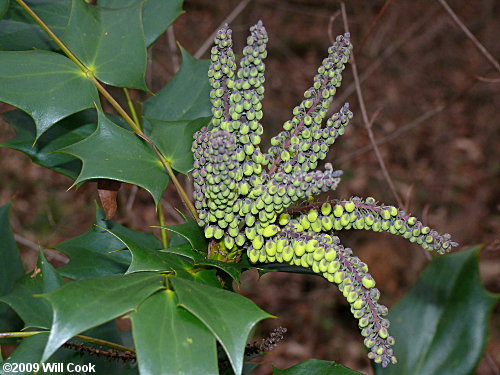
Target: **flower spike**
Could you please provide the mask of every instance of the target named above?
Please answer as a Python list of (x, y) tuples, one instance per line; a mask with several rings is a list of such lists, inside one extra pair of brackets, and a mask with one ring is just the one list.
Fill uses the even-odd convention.
[(312, 87), (304, 93), (304, 100), (293, 111), (293, 118), (284, 124), (283, 131), (271, 139), (271, 146), (266, 154), (261, 152), (260, 145), (263, 128), (260, 122), (263, 116), (262, 107), (266, 50), (268, 39), (264, 25), (260, 21), (252, 27), (237, 71), (232, 45), (231, 31), (226, 25), (217, 33), (212, 51), (209, 73), (213, 117), (210, 128), (204, 128), (195, 134), (192, 149), (195, 161), (193, 173), (195, 206), (199, 215), (199, 225), (205, 228), (205, 235), (217, 248), (209, 256), (221, 260), (236, 261), (244, 250), (252, 263), (282, 262), (311, 269), (336, 285), (348, 302), (361, 330), (365, 346), (370, 350), (368, 357), (384, 367), (397, 361), (393, 351), (395, 340), (388, 332), (387, 307), (379, 303), (380, 294), (366, 264), (353, 254), (351, 249), (343, 246), (335, 233), (341, 230), (358, 229), (384, 231), (402, 236), (428, 250), (444, 253), (459, 245), (447, 234), (441, 235), (398, 208), (377, 203), (374, 198), (352, 198), (311, 204), (311, 198), (320, 193), (336, 189), (342, 173), (326, 163), (323, 171), (316, 170), (318, 162), (325, 159), (330, 148), (338, 137), (343, 134), (353, 115), (347, 103), (323, 124), (334, 95), (341, 82), (341, 75), (352, 49), (348, 34), (338, 36), (318, 70)]

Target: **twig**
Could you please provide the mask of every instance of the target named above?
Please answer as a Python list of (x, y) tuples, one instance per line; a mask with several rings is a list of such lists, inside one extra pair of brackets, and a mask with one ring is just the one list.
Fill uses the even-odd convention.
[[(389, 174), (384, 161), (377, 146), (374, 135), (372, 131), (369, 119), (367, 113), (360, 85), (359, 80), (354, 54), (352, 52), (351, 57), (351, 64), (358, 98), (361, 110), (364, 123), (371, 143), (385, 178), (399, 206), (402, 206), (402, 201), (399, 196), (396, 190), (392, 180)], [(348, 23), (346, 11), (344, 2), (341, 3), (341, 8), (345, 31), (349, 33)]]
[(496, 363), (488, 351), (485, 354), (485, 358), (488, 365), (492, 371), (494, 375), (500, 375), (500, 372), (496, 364)]
[(178, 71), (179, 67), (179, 58), (177, 54), (177, 50), (176, 39), (174, 29), (172, 24), (168, 29), (167, 32), (168, 43), (170, 51), (171, 61), (172, 59), (173, 70), (174, 74)]
[(157, 208), (157, 212), (158, 220), (160, 228), (161, 238), (162, 245), (165, 249), (169, 247), (169, 243), (168, 232), (166, 228), (165, 218), (162, 206), (162, 200), (160, 200), (160, 201)]
[(249, 4), (251, 0), (244, 0), (240, 2), (240, 3), (223, 21), (209, 37), (205, 41), (201, 46), (195, 53), (193, 56), (196, 58), (201, 58), (205, 52), (209, 49), (213, 42), (214, 37), (215, 37), (218, 30), (222, 28), (226, 23), (231, 23), (245, 8)]
[(480, 76), (476, 76), (476, 79), (483, 82), (489, 83), (493, 83), (495, 84), (500, 83), (500, 78), (489, 78)]
[[(436, 5), (430, 8), (427, 13), (407, 28), (405, 32), (393, 43), (385, 49), (383, 53), (364, 70), (360, 77), (360, 83), (362, 83), (374, 73), (382, 64), (386, 60), (394, 54), (401, 46), (424, 26), (428, 24), (428, 20), (432, 17), (439, 7)], [(343, 90), (341, 95), (332, 103), (332, 107), (340, 105), (344, 103), (346, 98), (350, 96), (355, 90), (355, 84), (353, 82)]]
[(139, 127), (140, 129), (141, 127), (141, 125), (135, 109), (133, 101), (132, 101), (130, 96), (129, 91), (127, 88), (123, 88), (123, 90), (126, 100), (127, 104), (133, 120)]
[(500, 66), (499, 62), (495, 60), (491, 54), (488, 51), (481, 43), (464, 24), (457, 15), (451, 8), (445, 0), (438, 0), (439, 2), (448, 13), (453, 20), (461, 29), (472, 42), (479, 51), (493, 66), (500, 73)]
[(340, 14), (340, 11), (337, 11), (331, 15), (329, 19), (328, 30), (328, 35), (330, 43), (332, 44), (335, 42), (335, 38), (333, 34), (333, 24), (336, 19)]
[[(381, 138), (376, 140), (375, 144), (379, 146), (383, 145), (395, 139), (417, 126), (423, 123), (432, 117), (440, 113), (445, 109), (445, 105), (441, 105), (434, 108), (424, 113), (415, 119), (408, 123), (400, 127), (395, 131)], [(338, 165), (356, 158), (373, 149), (373, 145), (371, 144), (350, 153), (349, 153), (342, 157), (337, 160)]]
[(392, 0), (386, 0), (386, 1), (383, 6), (374, 19), (368, 29), (359, 45), (359, 50), (363, 50), (362, 49), (368, 38), (371, 34), (373, 30), (377, 25), (388, 7), (391, 4)]

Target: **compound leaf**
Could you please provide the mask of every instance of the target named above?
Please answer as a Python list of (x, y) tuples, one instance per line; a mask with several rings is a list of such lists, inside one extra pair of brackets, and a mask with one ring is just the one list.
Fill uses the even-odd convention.
[(51, 303), (54, 312), (51, 332), (41, 361), (46, 361), (62, 344), (77, 334), (81, 332), (109, 321), (134, 309), (147, 297), (163, 287), (163, 276), (157, 273), (144, 272), (125, 275), (116, 275), (72, 282), (50, 293), (41, 295)]
[(208, 77), (209, 60), (199, 60), (194, 58), (181, 47), (181, 52), (183, 61), (179, 71), (166, 86), (161, 89), (156, 95), (150, 98), (143, 103), (143, 115), (147, 118), (165, 121), (194, 120), (199, 118), (212, 116), (209, 95), (210, 91)]
[(142, 375), (151, 375), (162, 374), (166, 375), (189, 374), (199, 374), (214, 375), (218, 374), (217, 367), (217, 355), (215, 338), (200, 320), (185, 310), (177, 306), (177, 297), (172, 290), (162, 290), (147, 298), (131, 316), (133, 335), (137, 352), (139, 368)]
[(145, 75), (147, 60), (147, 55), (142, 24), (142, 1), (124, 8), (114, 9), (97, 7), (80, 0), (73, 0), (70, 18), (62, 40), (77, 57), (99, 80), (110, 85), (148, 90), (145, 83)]
[(135, 231), (118, 224), (111, 220), (104, 220), (104, 214), (101, 209), (97, 207), (95, 224), (86, 232), (81, 235), (65, 241), (52, 247), (70, 257), (70, 262), (57, 270), (64, 276), (73, 279), (83, 279), (116, 274), (123, 274), (127, 269), (131, 262), (131, 255), (129, 251), (125, 250), (122, 242), (114, 235), (110, 231), (123, 235), (151, 249), (161, 249), (161, 242), (151, 233)]
[(308, 375), (312, 374), (317, 375), (361, 375), (361, 373), (354, 371), (334, 362), (322, 360), (314, 359), (310, 359), (305, 361), (286, 369), (281, 370), (281, 369), (274, 368), (273, 375)]
[(58, 151), (80, 158), (83, 164), (81, 172), (75, 182), (77, 184), (87, 181), (101, 178), (115, 180), (134, 184), (144, 188), (152, 195), (157, 204), (168, 183), (169, 179), (153, 149), (144, 141), (132, 132), (124, 129), (108, 119), (102, 112), (98, 110), (98, 127), (93, 134), (80, 142), (71, 145)]
[(232, 292), (176, 277), (169, 278), (179, 299), (179, 304), (203, 322), (218, 340), (226, 352), (236, 375), (240, 375), (242, 371), (245, 346), (251, 330), (258, 322), (271, 316), (259, 308), (250, 300)]
[(94, 110), (86, 110), (70, 116), (56, 123), (43, 133), (35, 144), (36, 134), (36, 127), (32, 118), (25, 113), (19, 110), (15, 110), (2, 114), (3, 119), (13, 127), (16, 132), (16, 136), (0, 146), (16, 150), (22, 152), (31, 158), (32, 162), (67, 176), (73, 179), (76, 179), (81, 169), (81, 161), (75, 157), (65, 154), (53, 152), (57, 150), (83, 140), (95, 131), (97, 124), (97, 117)]
[[(11, 204), (8, 203), (0, 207), (0, 237), (2, 240), (0, 244), (0, 297), (11, 291), (16, 281), (24, 275), (24, 271), (19, 252), (13, 235), (10, 228), (9, 216)], [(19, 328), (20, 322), (13, 310), (4, 304), (0, 304), (0, 332), (5, 332), (14, 331)]]
[(99, 0), (98, 3), (101, 6), (111, 8), (121, 8), (138, 3), (143, 3), (142, 16), (146, 45), (149, 47), (175, 20), (182, 12), (182, 6), (183, 0), (150, 0), (146, 1), (142, 0)]
[(40, 298), (35, 297), (36, 294), (47, 293), (52, 291), (64, 284), (64, 280), (61, 276), (46, 259), (42, 251), (40, 251), (37, 266), (31, 274), (26, 275), (18, 281), (12, 291), (8, 294), (0, 298), (0, 301), (8, 304), (23, 320), (26, 328), (34, 328), (49, 329), (52, 323), (52, 310), (48, 302)]
[(34, 119), (36, 126), (36, 139), (51, 126), (63, 118), (87, 108), (93, 108), (99, 101), (97, 90), (93, 84), (71, 60), (57, 53), (45, 51), (23, 51), (19, 52), (5, 51), (0, 51), (0, 100), (19, 108), (30, 115)]
[[(58, 50), (59, 48), (41, 28), (36, 23), (33, 19), (16, 1), (12, 0), (9, 8), (3, 19), (0, 22), (0, 50), (16, 51), (37, 49), (46, 50)], [(54, 33), (56, 36), (61, 37), (68, 22), (71, 5), (68, 0), (27, 0), (26, 2), (30, 7)], [(10, 3), (4, 0), (4, 3)]]
[(386, 369), (376, 366), (376, 374), (381, 375), (403, 374), (408, 375), (467, 375), (472, 374), (484, 350), (487, 337), (489, 318), (493, 307), (498, 301), (498, 297), (487, 292), (482, 285), (478, 268), (478, 247), (469, 250), (441, 257), (435, 257), (422, 273), (410, 292), (390, 311), (389, 318), (392, 323), (391, 332), (396, 339), (395, 354), (398, 358), (398, 364), (389, 366)]
[(204, 126), (208, 126), (211, 119), (209, 116), (195, 120), (181, 121), (164, 121), (153, 119), (144, 119), (145, 126), (150, 126), (151, 132), (149, 137), (155, 144), (171, 165), (173, 169), (184, 174), (188, 174), (193, 168), (194, 159), (191, 150), (193, 139), (193, 134), (199, 130)]

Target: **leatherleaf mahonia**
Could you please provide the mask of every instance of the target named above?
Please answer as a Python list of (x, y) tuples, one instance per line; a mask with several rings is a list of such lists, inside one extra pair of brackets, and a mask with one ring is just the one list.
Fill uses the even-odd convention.
[(366, 264), (353, 254), (351, 249), (343, 246), (334, 232), (347, 229), (360, 229), (389, 232), (400, 235), (430, 251), (445, 253), (458, 244), (451, 241), (449, 234), (441, 235), (405, 212), (393, 206), (380, 204), (373, 198), (353, 198), (313, 204), (312, 197), (322, 192), (336, 189), (342, 174), (327, 163), (322, 171), (316, 169), (318, 162), (326, 158), (329, 148), (343, 132), (353, 115), (346, 103), (338, 112), (325, 120), (332, 99), (341, 83), (341, 75), (352, 49), (348, 34), (337, 37), (314, 77), (314, 85), (304, 93), (304, 99), (293, 111), (292, 119), (285, 122), (282, 132), (272, 138), (270, 148), (264, 153), (260, 148), (263, 127), (261, 123), (266, 49), (268, 36), (261, 21), (252, 27), (238, 68), (232, 48), (231, 30), (226, 26), (217, 32), (211, 54), (211, 64), (208, 74), (210, 83), (213, 118), (209, 128), (204, 128), (195, 134), (192, 150), (195, 158), (193, 175), (195, 189), (194, 196), (200, 226), (204, 227), (206, 237), (211, 240), (209, 257), (235, 262), (243, 251), (253, 263), (281, 262), (308, 268), (336, 284), (351, 306), (351, 312), (358, 321), (370, 359), (385, 366), (396, 361), (392, 347), (396, 340), (388, 333), (387, 307), (379, 303), (380, 294)]

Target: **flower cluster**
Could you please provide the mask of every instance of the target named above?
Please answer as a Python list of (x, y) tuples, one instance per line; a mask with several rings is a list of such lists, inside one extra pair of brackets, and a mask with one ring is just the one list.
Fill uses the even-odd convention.
[(353, 115), (347, 104), (325, 121), (332, 99), (341, 83), (341, 75), (352, 49), (348, 34), (338, 36), (318, 70), (312, 87), (304, 93), (304, 99), (293, 111), (293, 118), (284, 124), (283, 131), (271, 139), (271, 146), (266, 153), (261, 152), (260, 145), (263, 128), (260, 122), (263, 116), (262, 106), (267, 34), (261, 21), (252, 27), (238, 68), (232, 49), (231, 31), (226, 25), (218, 32), (211, 53), (211, 64), (208, 75), (210, 83), (213, 118), (210, 126), (196, 133), (192, 148), (195, 159), (193, 174), (195, 205), (199, 215), (199, 225), (205, 228), (205, 234), (225, 255), (245, 252), (252, 263), (283, 262), (308, 268), (336, 284), (347, 300), (365, 338), (364, 343), (370, 349), (369, 358), (385, 366), (396, 361), (392, 347), (395, 341), (388, 331), (387, 308), (379, 303), (380, 294), (366, 264), (353, 254), (351, 249), (341, 245), (338, 237), (334, 233), (346, 229), (361, 229), (387, 232), (400, 235), (430, 251), (443, 253), (458, 245), (446, 234), (442, 236), (405, 212), (393, 206), (378, 204), (374, 198), (363, 199), (355, 197), (345, 200), (332, 200), (325, 203), (310, 203), (313, 196), (337, 188), (342, 173), (326, 163), (323, 171), (315, 170), (319, 161), (325, 159), (330, 147), (343, 132)]

